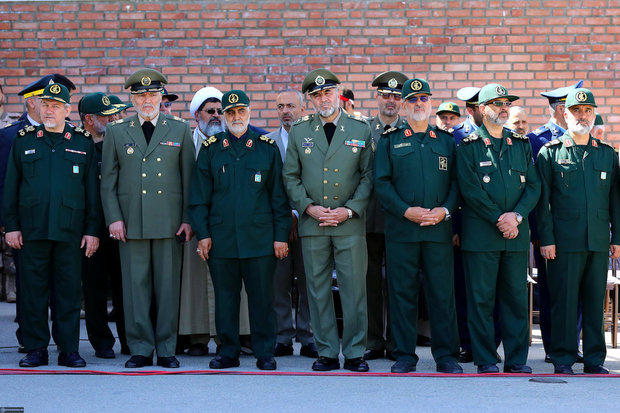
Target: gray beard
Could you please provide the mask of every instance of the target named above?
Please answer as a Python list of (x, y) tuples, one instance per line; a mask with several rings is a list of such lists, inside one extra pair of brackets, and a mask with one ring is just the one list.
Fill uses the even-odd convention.
[(494, 124), (500, 126), (504, 125), (507, 121), (507, 119), (501, 119), (498, 113), (495, 112), (491, 109), (489, 109), (486, 114), (489, 121)]
[(569, 124), (568, 127), (570, 131), (578, 135), (585, 135), (589, 134), (592, 128), (584, 125), (578, 124)]
[(207, 136), (212, 136), (224, 131), (226, 131), (224, 127), (223, 122), (208, 122), (201, 120), (200, 119), (199, 124), (199, 129)]
[(333, 115), (336, 110), (336, 108), (332, 107), (330, 109), (323, 111), (319, 110), (319, 115), (324, 118), (328, 118)]

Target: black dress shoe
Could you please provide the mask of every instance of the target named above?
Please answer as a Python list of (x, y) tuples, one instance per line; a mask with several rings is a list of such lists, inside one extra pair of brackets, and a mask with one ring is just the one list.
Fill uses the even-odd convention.
[(147, 366), (151, 366), (153, 365), (153, 361), (152, 357), (148, 357), (140, 355), (133, 355), (125, 364), (125, 368), (141, 368)]
[(456, 361), (452, 360), (448, 360), (448, 361), (440, 363), (438, 363), (436, 367), (436, 371), (440, 373), (451, 374), (460, 374), (464, 373), (462, 368)]
[(362, 356), (357, 358), (349, 359), (345, 359), (344, 365), (343, 368), (354, 372), (368, 372), (369, 370), (369, 366)]
[(85, 367), (86, 363), (84, 359), (80, 356), (78, 352), (72, 352), (68, 353), (60, 352), (58, 358), (58, 365), (73, 368), (78, 368)]
[(19, 365), (21, 367), (37, 367), (43, 365), (48, 365), (48, 353), (46, 349), (39, 349), (28, 352), (26, 356), (20, 360)]
[(293, 346), (294, 345), (290, 344), (277, 343), (275, 347), (274, 356), (276, 357), (280, 357), (293, 355)]
[(315, 343), (309, 343), (301, 346), (300, 352), (300, 356), (306, 357), (309, 358), (317, 358), (319, 357), (317, 349)]
[(574, 375), (573, 368), (569, 365), (555, 365), (554, 368), (554, 374), (573, 375)]
[(27, 354), (28, 353), (25, 348), (24, 346), (20, 345), (18, 348), (18, 353), (25, 354)]
[(458, 360), (459, 363), (468, 363), (473, 362), (473, 354), (472, 350), (461, 350)]
[(391, 370), (392, 373), (404, 373), (415, 372), (416, 370), (416, 366), (413, 362), (406, 360), (398, 360), (397, 362), (392, 365)]
[(188, 349), (186, 353), (187, 355), (194, 356), (203, 356), (207, 355), (209, 351), (207, 345), (203, 343), (193, 343)]
[(368, 349), (364, 352), (364, 354), (363, 358), (366, 360), (373, 360), (380, 359), (384, 357), (384, 350)]
[(503, 369), (504, 373), (525, 374), (532, 374), (532, 370), (529, 366), (525, 365), (515, 365), (509, 366), (505, 365)]
[(326, 371), (335, 370), (340, 368), (339, 360), (335, 358), (332, 358), (321, 356), (312, 364), (312, 370), (317, 371)]
[(157, 360), (157, 365), (166, 368), (177, 368), (181, 367), (179, 362), (175, 356), (168, 356), (166, 357), (158, 357)]
[(254, 355), (253, 350), (251, 342), (251, 335), (240, 335), (240, 337), (241, 353), (245, 355)]
[(584, 363), (584, 358), (582, 352), (579, 351), (577, 352), (576, 363)]
[(257, 368), (261, 370), (276, 370), (276, 361), (274, 357), (269, 356), (265, 356), (257, 359), (256, 364)]
[(544, 360), (545, 363), (552, 363), (552, 360), (550, 355), (548, 354), (546, 354)]
[(210, 361), (209, 366), (212, 369), (225, 369), (240, 366), (240, 362), (238, 358), (233, 358), (226, 356), (217, 356)]
[(123, 355), (129, 355), (131, 354), (130, 350), (128, 346), (122, 346), (121, 349), (120, 353)]
[(605, 367), (602, 365), (599, 365), (595, 366), (584, 366), (584, 373), (589, 374), (609, 374), (609, 370)]
[(484, 365), (477, 366), (477, 370), (478, 374), (485, 374), (498, 373), (499, 371), (498, 367), (494, 364), (488, 364)]
[(115, 358), (115, 354), (112, 348), (104, 348), (104, 349), (96, 351), (95, 352), (95, 356), (98, 358), (109, 359), (113, 359)]

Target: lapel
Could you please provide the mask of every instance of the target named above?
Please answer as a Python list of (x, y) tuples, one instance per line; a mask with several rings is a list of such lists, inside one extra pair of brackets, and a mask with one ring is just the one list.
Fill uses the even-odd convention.
[[(347, 129), (345, 126), (345, 119), (347, 119), (346, 114), (342, 111), (333, 137), (325, 158), (327, 160), (337, 152), (337, 150), (343, 146), (348, 133)], [(355, 136), (350, 138), (355, 139)]]
[(134, 115), (126, 119), (123, 124), (127, 124), (125, 130), (128, 136), (128, 140), (136, 144), (137, 149), (138, 149), (144, 158), (147, 148), (146, 142), (140, 123), (139, 119), (137, 114)]
[(271, 136), (275, 141), (280, 153), (282, 161), (284, 161), (285, 157), (286, 149), (284, 146), (281, 135), (281, 128), (283, 127), (281, 127)]
[(161, 141), (167, 136), (168, 132), (169, 124), (169, 120), (164, 114), (160, 113), (157, 124), (154, 130), (153, 134), (146, 150), (145, 156), (147, 156), (154, 151), (155, 148), (157, 148)]
[(314, 142), (314, 146), (325, 155), (328, 151), (329, 148), (326, 137), (324, 132), (322, 123), (318, 114), (316, 114), (310, 123), (310, 136), (304, 137), (302, 143), (306, 143), (306, 139), (309, 138), (309, 142)]

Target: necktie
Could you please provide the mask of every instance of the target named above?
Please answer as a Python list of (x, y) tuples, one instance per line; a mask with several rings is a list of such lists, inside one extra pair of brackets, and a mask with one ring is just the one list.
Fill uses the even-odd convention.
[(332, 123), (326, 123), (323, 127), (328, 143), (329, 144), (330, 144), (336, 128), (336, 125)]
[(146, 121), (142, 124), (142, 129), (146, 140), (147, 146), (149, 143), (151, 138), (154, 131), (155, 127), (150, 121)]

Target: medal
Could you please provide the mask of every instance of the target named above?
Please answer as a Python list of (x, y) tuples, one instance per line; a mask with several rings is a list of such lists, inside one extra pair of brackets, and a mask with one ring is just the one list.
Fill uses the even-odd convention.
[(305, 150), (306, 155), (307, 154), (311, 154), (311, 150), (308, 146)]
[(130, 155), (134, 153), (134, 151), (133, 147), (128, 147), (127, 150), (127, 154)]
[(489, 183), (491, 179), (490, 178), (488, 175), (484, 175), (483, 180), (484, 183)]
[(357, 153), (358, 150), (357, 147), (352, 147), (352, 151), (353, 153)]

